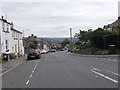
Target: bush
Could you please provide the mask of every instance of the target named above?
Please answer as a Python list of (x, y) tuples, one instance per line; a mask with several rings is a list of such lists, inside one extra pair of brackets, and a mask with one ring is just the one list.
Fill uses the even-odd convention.
[(16, 55), (14, 54), (10, 54), (10, 59), (15, 59), (16, 57)]

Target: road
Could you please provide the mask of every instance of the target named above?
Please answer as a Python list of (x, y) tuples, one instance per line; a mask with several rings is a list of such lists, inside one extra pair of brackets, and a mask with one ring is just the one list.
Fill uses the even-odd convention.
[(38, 60), (32, 60), (26, 61), (26, 59), (24, 57), (23, 63), (18, 66), (5, 74), (2, 76), (2, 80), (3, 84), (2, 83), (3, 88), (117, 88), (118, 86), (118, 77), (120, 76), (118, 73), (118, 59), (116, 58), (105, 58), (85, 56), (74, 55), (69, 53), (65, 51), (64, 52), (60, 51), (62, 52), (51, 53), (42, 55), (42, 58)]

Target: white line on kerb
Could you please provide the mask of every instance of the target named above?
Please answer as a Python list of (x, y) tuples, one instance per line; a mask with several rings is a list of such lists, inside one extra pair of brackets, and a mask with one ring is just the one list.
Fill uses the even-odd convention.
[(115, 75), (120, 76), (119, 74), (111, 71), (106, 70), (106, 71)]
[(27, 85), (29, 83), (29, 79), (26, 83)]
[(93, 70), (96, 70), (100, 72), (102, 70), (96, 69), (98, 68), (93, 68)]
[(0, 75), (1, 76), (10, 71), (16, 67), (23, 63), (23, 62), (20, 63), (14, 66), (8, 70), (4, 72), (1, 74)]
[(98, 75), (103, 77), (115, 83), (118, 83), (118, 81), (111, 78), (100, 73), (93, 70), (90, 70), (93, 72)]

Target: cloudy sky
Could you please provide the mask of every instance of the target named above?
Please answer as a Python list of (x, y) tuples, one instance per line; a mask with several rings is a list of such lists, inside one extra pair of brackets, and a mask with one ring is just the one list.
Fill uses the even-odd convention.
[[(95, 29), (99, 27), (103, 27), (104, 25), (109, 24), (115, 21), (118, 17), (118, 1), (120, 0), (15, 0), (10, 0), (8, 3), (8, 0), (2, 0), (2, 7), (2, 11), (1, 15), (2, 15), (9, 20), (7, 21), (14, 22), (14, 27), (18, 30), (22, 31), (25, 30), (25, 35), (26, 36), (28, 36), (33, 33), (34, 34), (39, 37), (68, 37), (69, 35), (69, 28), (72, 28), (73, 30), (73, 35), (78, 32), (79, 32), (80, 28), (82, 30)], [(8, 15), (7, 16), (7, 17), (4, 16)], [(28, 30), (25, 29), (30, 29)]]

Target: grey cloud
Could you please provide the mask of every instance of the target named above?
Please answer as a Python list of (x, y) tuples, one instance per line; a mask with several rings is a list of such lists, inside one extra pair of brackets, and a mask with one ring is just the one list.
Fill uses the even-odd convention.
[(117, 18), (117, 0), (115, 3), (113, 0), (109, 0), (109, 2), (104, 2), (104, 0), (98, 0), (98, 2), (94, 0), (89, 0), (71, 1), (69, 0), (69, 2), (24, 2), (18, 3), (20, 2), (14, 3), (16, 2), (9, 3), (7, 2), (2, 4), (3, 6), (3, 15), (7, 14), (9, 20), (14, 22), (15, 23), (15, 27), (21, 30), (28, 28), (31, 30), (25, 34), (27, 36), (32, 33), (33, 33), (39, 36), (52, 36), (50, 37), (68, 36), (69, 32), (68, 31), (71, 26), (74, 30), (73, 31), (74, 35), (80, 29), (86, 30), (90, 28), (95, 28), (112, 22), (116, 20)]

